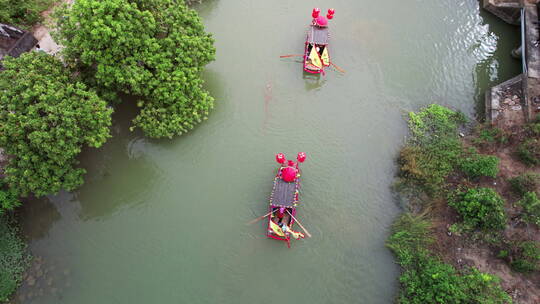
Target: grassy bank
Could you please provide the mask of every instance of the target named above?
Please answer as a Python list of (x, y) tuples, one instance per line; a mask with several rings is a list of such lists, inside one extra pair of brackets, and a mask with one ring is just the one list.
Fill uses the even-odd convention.
[(11, 294), (15, 291), (22, 280), (23, 273), (28, 265), (29, 257), (26, 252), (26, 245), (20, 237), (13, 221), (10, 217), (4, 214), (0, 214), (0, 302), (7, 301)]
[(540, 252), (537, 234), (540, 221), (540, 201), (537, 196), (540, 177), (536, 172), (540, 163), (540, 143), (536, 138), (540, 133), (540, 123), (532, 123), (519, 132), (509, 132), (487, 126), (478, 126), (471, 136), (460, 137), (460, 129), (465, 122), (463, 115), (438, 105), (431, 105), (416, 113), (409, 113), (410, 136), (400, 153), (398, 160), (399, 172), (395, 185), (397, 190), (408, 202), (408, 211), (396, 220), (387, 245), (394, 252), (403, 271), (400, 278), (401, 290), (396, 303), (511, 303), (513, 298), (520, 303), (537, 303), (540, 292), (537, 288), (540, 279), (538, 275)]

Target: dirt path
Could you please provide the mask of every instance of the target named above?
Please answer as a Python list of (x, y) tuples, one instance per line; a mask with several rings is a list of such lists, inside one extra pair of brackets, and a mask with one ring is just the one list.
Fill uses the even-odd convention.
[(50, 34), (52, 29), (47, 26), (51, 26), (54, 24), (52, 20), (51, 14), (56, 7), (61, 4), (72, 4), (74, 0), (62, 0), (51, 7), (47, 10), (41, 13), (43, 17), (44, 21), (40, 24), (34, 26), (33, 30), (33, 34), (38, 41), (41, 49), (50, 54), (53, 55), (57, 54), (62, 48), (61, 46), (56, 43)]

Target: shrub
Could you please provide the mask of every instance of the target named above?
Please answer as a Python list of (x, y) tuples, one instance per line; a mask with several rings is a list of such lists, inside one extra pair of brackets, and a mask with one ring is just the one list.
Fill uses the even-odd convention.
[(533, 121), (526, 125), (526, 129), (532, 136), (536, 136), (540, 135), (540, 115), (537, 115)]
[(462, 114), (438, 105), (431, 105), (416, 113), (410, 113), (409, 127), (411, 131), (411, 135), (406, 146), (401, 151), (398, 161), (400, 165), (400, 176), (408, 183), (419, 187), (431, 194), (437, 193), (441, 188), (446, 178), (453, 170), (456, 160), (461, 154), (462, 150), (462, 146), (457, 133), (459, 125), (465, 121)]
[(509, 179), (509, 182), (513, 191), (519, 195), (523, 195), (527, 192), (536, 192), (540, 184), (540, 175), (535, 173), (528, 172), (515, 177)]
[(540, 141), (537, 139), (529, 139), (519, 145), (517, 151), (517, 155), (521, 161), (528, 165), (532, 166), (540, 164)]
[(523, 208), (523, 212), (522, 216), (523, 220), (529, 223), (533, 223), (540, 226), (540, 200), (535, 192), (527, 192), (521, 200), (516, 203)]
[(22, 280), (23, 273), (28, 265), (29, 261), (29, 256), (25, 253), (26, 247), (24, 243), (19, 236), (17, 230), (14, 225), (13, 221), (9, 219), (6, 215), (0, 215), (0, 302), (7, 301), (9, 297), (16, 289)]
[(538, 264), (540, 260), (540, 249), (536, 243), (532, 241), (526, 241), (518, 244), (518, 246), (513, 249), (511, 256), (511, 261), (510, 265), (515, 271), (522, 272), (529, 272), (533, 271), (538, 270)]
[(83, 84), (74, 80), (64, 67), (61, 61), (42, 52), (30, 52), (22, 55), (18, 58), (8, 58), (3, 61), (5, 70), (0, 75), (0, 144), (11, 157), (5, 170), (7, 185), (22, 196), (32, 193), (39, 196), (55, 193), (62, 189), (72, 190), (82, 184), (84, 169), (75, 167), (78, 163), (76, 156), (80, 153), (83, 146), (99, 147), (110, 137), (109, 132), (112, 111), (108, 109), (106, 103)]
[(489, 155), (483, 155), (479, 154), (475, 149), (470, 149), (464, 156), (458, 159), (458, 166), (465, 174), (471, 178), (476, 178), (484, 176), (491, 177), (495, 178), (499, 170), (498, 166), (500, 160), (498, 157)]
[(508, 136), (502, 129), (492, 126), (489, 123), (484, 125), (480, 125), (477, 129), (477, 136), (472, 140), (474, 144), (481, 146), (497, 143), (504, 144), (508, 142)]
[(399, 217), (392, 227), (392, 233), (387, 242), (387, 246), (396, 254), (398, 261), (404, 271), (399, 279), (401, 287), (397, 302), (402, 304), (415, 303), (491, 303), (496, 304), (511, 303), (511, 299), (501, 288), (497, 277), (484, 273), (472, 268), (462, 272), (457, 271), (454, 267), (441, 261), (436, 257), (432, 255), (428, 248), (432, 241), (429, 229), (431, 223), (424, 218), (406, 213)]
[(200, 75), (204, 66), (214, 59), (215, 51), (211, 35), (205, 32), (204, 27), (197, 13), (185, 5), (184, 1), (168, 0), (77, 0), (70, 8), (65, 7), (57, 12), (59, 32), (55, 36), (60, 44), (64, 46), (63, 55), (67, 63), (81, 72), (86, 83), (98, 88), (103, 95), (110, 98), (116, 93), (123, 93), (140, 97), (137, 103), (141, 110), (138, 116), (133, 120), (134, 126), (141, 128), (148, 136), (157, 138), (178, 135), (187, 132), (207, 117), (213, 106), (213, 99), (203, 87), (203, 81)]
[(416, 257), (422, 254), (427, 254), (427, 247), (434, 242), (430, 234), (430, 229), (431, 223), (419, 216), (415, 216), (410, 213), (405, 213), (398, 218), (394, 223), (392, 227), (392, 233), (387, 241), (387, 245), (396, 255), (401, 265), (404, 266), (413, 264)]
[(17, 207), (21, 205), (21, 202), (19, 201), (17, 192), (12, 189), (8, 188), (4, 183), (3, 181), (0, 181), (0, 216), (7, 210), (11, 211), (12, 210)]
[(493, 189), (487, 188), (474, 188), (464, 192), (457, 192), (450, 196), (449, 201), (449, 205), (456, 209), (462, 218), (464, 223), (471, 226), (483, 229), (502, 229), (505, 227), (507, 219), (504, 209), (504, 201)]

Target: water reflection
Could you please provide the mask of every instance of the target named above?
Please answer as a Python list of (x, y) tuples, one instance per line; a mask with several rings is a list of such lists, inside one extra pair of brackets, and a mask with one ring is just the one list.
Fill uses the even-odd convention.
[(321, 76), (321, 74), (312, 74), (304, 72), (303, 73), (303, 78), (305, 82), (305, 87), (307, 91), (310, 91), (318, 89), (322, 87), (326, 82), (326, 76)]
[(29, 241), (37, 240), (45, 237), (55, 222), (59, 220), (61, 216), (57, 209), (46, 196), (41, 198), (31, 198), (24, 201), (22, 207), (17, 211), (20, 218), (20, 222), (24, 236)]

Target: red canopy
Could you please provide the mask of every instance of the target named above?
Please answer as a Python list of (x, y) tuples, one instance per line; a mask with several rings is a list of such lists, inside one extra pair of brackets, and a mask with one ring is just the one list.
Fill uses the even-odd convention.
[(282, 172), (282, 179), (287, 182), (293, 182), (296, 178), (297, 173), (297, 169), (293, 167), (285, 167), (287, 168), (283, 168), (281, 174)]
[(328, 25), (328, 19), (323, 16), (319, 16), (315, 19), (316, 21), (316, 23), (318, 26), (325, 27)]

